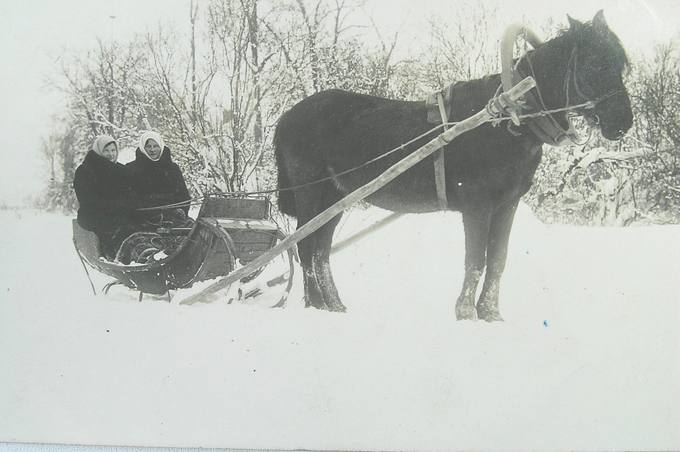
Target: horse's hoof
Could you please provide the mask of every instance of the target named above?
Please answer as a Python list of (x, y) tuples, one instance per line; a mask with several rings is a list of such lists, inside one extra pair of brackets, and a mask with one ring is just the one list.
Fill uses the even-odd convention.
[(478, 307), (477, 312), (478, 318), (487, 322), (491, 322), (504, 321), (498, 310), (494, 309), (490, 309), (483, 307)]
[(322, 300), (312, 299), (305, 297), (305, 308), (315, 308), (321, 310), (326, 310), (327, 308), (325, 304)]
[(331, 303), (326, 305), (326, 309), (332, 312), (342, 312), (342, 313), (346, 312), (347, 308), (340, 302), (335, 302), (337, 303)]
[(346, 312), (346, 308), (341, 302), (333, 303), (327, 303), (323, 302), (317, 303), (311, 302), (313, 303), (306, 303), (305, 308), (315, 308), (319, 310), (333, 312)]
[(456, 309), (456, 314), (457, 320), (477, 320), (478, 318), (477, 312), (474, 306), (463, 305), (459, 306), (457, 304)]

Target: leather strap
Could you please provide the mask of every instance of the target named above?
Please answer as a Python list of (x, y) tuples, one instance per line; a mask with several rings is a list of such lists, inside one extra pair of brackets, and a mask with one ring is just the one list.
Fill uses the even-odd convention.
[[(552, 146), (561, 146), (567, 144), (576, 140), (578, 136), (570, 121), (568, 121), (568, 128), (564, 129), (551, 115), (547, 115), (529, 119), (527, 124), (532, 133), (540, 140), (545, 143)], [(526, 93), (524, 97), (529, 107), (531, 107), (530, 112), (538, 112), (546, 109), (541, 99), (538, 94), (538, 85), (533, 90)], [(522, 73), (519, 68), (516, 68), (513, 75), (513, 83), (516, 84), (525, 77)], [(533, 94), (535, 90), (537, 94)]]
[[(446, 192), (445, 167), (444, 152), (444, 148), (441, 148), (434, 153), (434, 164), (435, 182), (438, 202), (441, 210), (448, 210), (448, 204)], [(439, 110), (443, 125), (445, 131), (448, 129), (448, 117), (441, 92), (437, 93), (437, 99)], [(448, 100), (452, 103), (452, 98)]]

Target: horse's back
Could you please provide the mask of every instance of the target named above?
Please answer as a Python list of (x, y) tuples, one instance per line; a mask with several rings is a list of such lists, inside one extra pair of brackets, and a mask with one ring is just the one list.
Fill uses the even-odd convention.
[(301, 158), (310, 163), (323, 156), (324, 168), (329, 164), (340, 169), (347, 164), (360, 164), (371, 158), (420, 134), (428, 128), (424, 103), (389, 99), (336, 89), (332, 89), (315, 94), (301, 101), (295, 105), (282, 116), (277, 126), (274, 140), (277, 156), (281, 158)]
[[(413, 108), (414, 103), (398, 100), (389, 99), (337, 89), (332, 89), (317, 93), (304, 99), (295, 105), (282, 116), (277, 126), (275, 141), (280, 143), (284, 141), (294, 140), (308, 140), (310, 134), (321, 133), (329, 134), (345, 131), (354, 123), (365, 121), (376, 115), (390, 110), (402, 108)], [(372, 128), (376, 125), (371, 123)]]

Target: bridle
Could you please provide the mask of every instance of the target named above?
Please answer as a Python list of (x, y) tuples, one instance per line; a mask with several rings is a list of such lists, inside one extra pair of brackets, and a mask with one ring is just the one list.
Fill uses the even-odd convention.
[[(570, 104), (570, 89), (572, 85), (577, 96), (589, 104), (581, 109), (583, 117), (587, 115), (585, 114), (588, 110), (592, 110), (601, 102), (621, 93), (623, 91), (619, 89), (613, 90), (595, 99), (592, 99), (583, 92), (583, 90), (579, 84), (577, 75), (578, 47), (574, 47), (568, 62), (564, 84), (564, 89), (566, 101), (565, 102), (568, 107)], [(592, 117), (596, 125), (600, 125), (600, 120), (598, 115), (593, 113)]]
[[(594, 99), (585, 94), (578, 81), (578, 48), (576, 45), (572, 50), (570, 57), (567, 63), (563, 85), (563, 89), (565, 97), (565, 106), (556, 110), (562, 112), (573, 113), (585, 117), (587, 121), (591, 121), (595, 126), (600, 126), (600, 117), (593, 111), (598, 104), (622, 92), (620, 89), (613, 90), (605, 94)], [(544, 101), (539, 85), (537, 84), (535, 88), (538, 101), (538, 110), (545, 112), (544, 118), (547, 118), (551, 126), (557, 128), (562, 135), (567, 138), (575, 144), (586, 144), (575, 141), (575, 132), (570, 122), (568, 116), (566, 119), (569, 125), (566, 130), (553, 115), (554, 110), (549, 110)], [(531, 73), (532, 78), (537, 79), (529, 52), (519, 58), (514, 68), (516, 74), (523, 78), (524, 76), (518, 67), (520, 63), (525, 57)], [(572, 98), (581, 102), (577, 104), (570, 103)], [(573, 97), (570, 95), (572, 87), (577, 97)], [(590, 134), (586, 141), (590, 140)], [(592, 129), (588, 132), (592, 134)]]

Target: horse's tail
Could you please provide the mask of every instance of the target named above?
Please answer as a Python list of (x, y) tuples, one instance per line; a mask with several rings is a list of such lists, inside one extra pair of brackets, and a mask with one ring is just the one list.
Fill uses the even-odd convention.
[(290, 186), (284, 155), (286, 149), (280, 138), (278, 127), (274, 137), (275, 154), (278, 173), (278, 187), (280, 191), (278, 193), (278, 207), (281, 212), (293, 217), (297, 217), (294, 194), (291, 190), (287, 190)]

